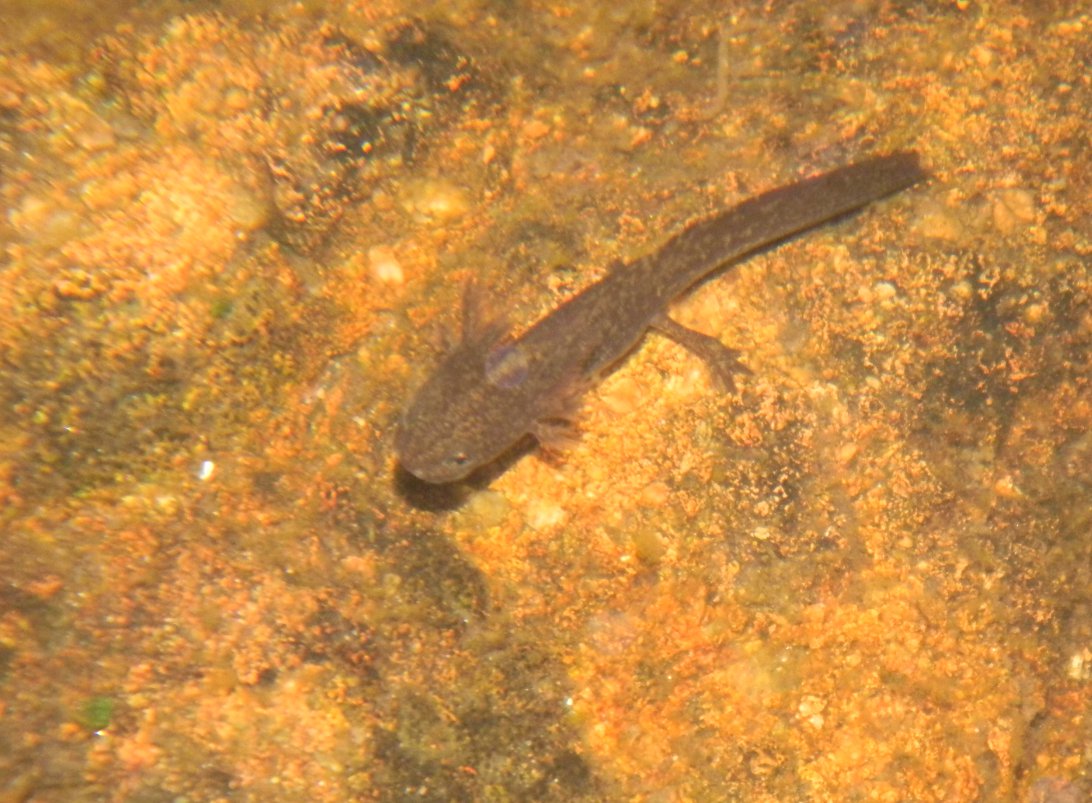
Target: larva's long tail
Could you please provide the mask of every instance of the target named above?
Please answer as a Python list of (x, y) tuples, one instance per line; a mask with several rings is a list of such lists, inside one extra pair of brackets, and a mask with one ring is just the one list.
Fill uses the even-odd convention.
[(643, 266), (650, 274), (677, 275), (677, 280), (663, 295), (673, 298), (714, 270), (764, 248), (774, 245), (804, 231), (852, 212), (925, 179), (928, 175), (920, 165), (917, 153), (906, 151), (871, 158), (766, 192), (689, 227), (672, 238)]

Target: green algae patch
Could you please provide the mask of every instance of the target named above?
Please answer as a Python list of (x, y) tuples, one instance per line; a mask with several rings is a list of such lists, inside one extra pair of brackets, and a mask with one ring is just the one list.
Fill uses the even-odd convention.
[(93, 732), (104, 730), (111, 724), (115, 711), (115, 700), (109, 696), (99, 695), (89, 699), (81, 706), (79, 721), (86, 729)]

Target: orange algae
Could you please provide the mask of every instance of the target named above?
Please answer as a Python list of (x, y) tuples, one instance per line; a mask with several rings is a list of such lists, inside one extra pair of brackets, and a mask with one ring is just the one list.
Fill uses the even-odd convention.
[[(687, 800), (996, 799), (1075, 794), (1088, 778), (1088, 557), (1090, 430), (1086, 166), (1073, 144), (1084, 126), (1088, 86), (1065, 75), (1088, 25), (1074, 8), (928, 11), (801, 6), (745, 10), (728, 21), (701, 5), (604, 16), (590, 6), (475, 17), (470, 29), (393, 4), (355, 3), (312, 22), (301, 7), (256, 21), (217, 15), (138, 18), (87, 48), (89, 63), (63, 66), (9, 47), (0, 60), (0, 177), (5, 384), (0, 422), (0, 691), (0, 780), (13, 799), (382, 799), (407, 788), (434, 799)], [(938, 176), (919, 196), (744, 266), (683, 305), (687, 322), (744, 345), (754, 373), (737, 403), (716, 396), (686, 355), (651, 341), (588, 403), (582, 443), (558, 460), (523, 459), (451, 514), (442, 498), (414, 511), (390, 480), (388, 432), (458, 296), (462, 279), (481, 274), (512, 300), (576, 291), (602, 263), (653, 246), (664, 231), (772, 179), (916, 141)], [(97, 698), (113, 705), (108, 727), (91, 734), (80, 713)], [(731, 66), (723, 107), (710, 116), (715, 62)]]

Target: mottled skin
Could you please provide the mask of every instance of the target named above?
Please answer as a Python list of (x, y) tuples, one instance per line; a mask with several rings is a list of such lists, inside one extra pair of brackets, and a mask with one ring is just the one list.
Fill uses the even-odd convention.
[(706, 359), (725, 385), (732, 386), (732, 373), (746, 370), (736, 362), (736, 353), (709, 336), (689, 330), (666, 317), (667, 304), (711, 272), (731, 262), (912, 185), (926, 176), (913, 152), (902, 152), (873, 158), (761, 194), (726, 211), (688, 226), (654, 253), (611, 269), (606, 276), (549, 313), (516, 339), (496, 325), (466, 324), (462, 342), (444, 359), (418, 392), (405, 414), (396, 439), (396, 450), (401, 467), (428, 483), (454, 482), (498, 457), (530, 433), (543, 440), (565, 419), (572, 400), (628, 353), (651, 327), (659, 330)]

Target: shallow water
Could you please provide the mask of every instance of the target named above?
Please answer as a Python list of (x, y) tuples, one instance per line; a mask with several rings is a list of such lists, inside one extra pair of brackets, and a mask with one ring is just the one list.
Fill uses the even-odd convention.
[[(513, 7), (503, 4), (195, 4), (0, 5), (0, 309), (0, 517), (0, 788), (10, 800), (1008, 800), (1071, 801), (1090, 796), (1092, 400), (1087, 81), (1079, 71), (1090, 22), (1078, 3), (909, 6), (863, 2), (722, 10), (715, 3)], [(520, 453), (467, 487), (425, 490), (397, 475), (390, 438), (407, 399), (457, 333), (466, 282), (487, 287), (491, 312), (523, 327), (622, 260), (651, 251), (687, 222), (772, 187), (879, 152), (920, 150), (932, 181), (716, 276), (674, 307), (674, 317), (739, 349), (752, 373), (727, 397), (692, 356), (653, 336), (584, 400), (580, 441), (562, 454)]]

